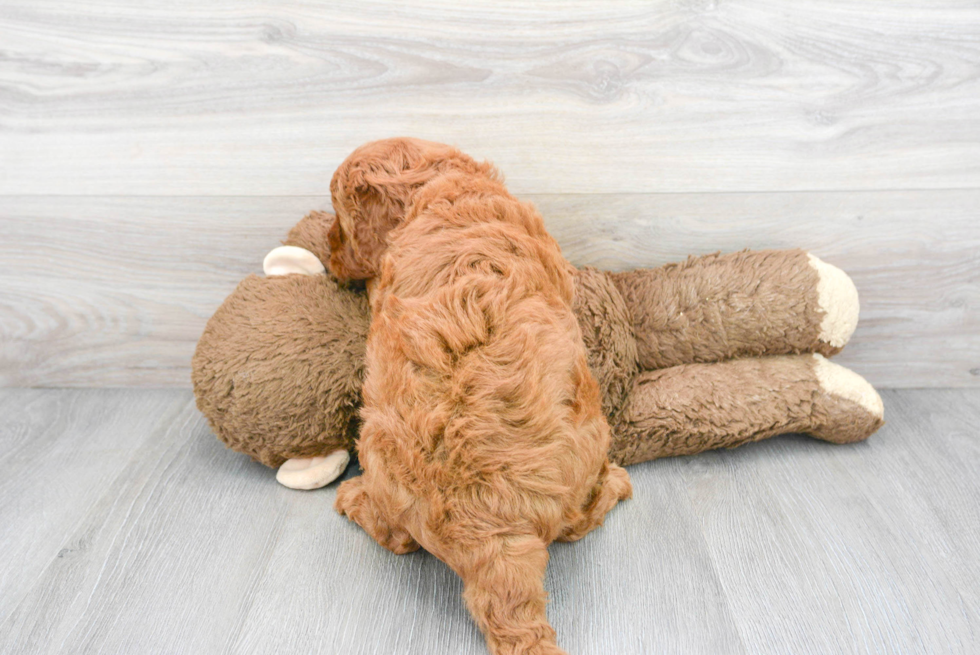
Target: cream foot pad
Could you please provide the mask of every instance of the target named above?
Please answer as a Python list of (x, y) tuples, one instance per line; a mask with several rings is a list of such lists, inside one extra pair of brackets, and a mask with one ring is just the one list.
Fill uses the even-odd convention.
[(814, 372), (822, 389), (827, 393), (840, 397), (858, 404), (879, 420), (883, 418), (883, 404), (880, 396), (870, 384), (862, 377), (856, 373), (844, 367), (830, 361), (818, 354), (814, 354)]
[(858, 322), (859, 306), (858, 292), (851, 278), (842, 270), (821, 260), (812, 254), (808, 254), (810, 266), (818, 273), (817, 291), (819, 307), (825, 313), (820, 328), (819, 340), (837, 348), (843, 347), (852, 335)]

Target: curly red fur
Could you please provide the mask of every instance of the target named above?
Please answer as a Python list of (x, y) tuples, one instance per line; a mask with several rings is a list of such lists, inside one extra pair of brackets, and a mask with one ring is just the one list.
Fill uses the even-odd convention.
[(576, 540), (601, 523), (606, 512), (632, 492), (626, 471), (608, 461), (609, 430), (572, 306), (572, 270), (532, 206), (512, 198), (492, 166), (477, 163), (454, 148), (417, 140), (395, 139), (360, 147), (340, 168), (331, 183), (337, 217), (331, 234), (331, 270), (342, 279), (377, 278), (371, 292), (373, 317), (367, 347), (367, 375), (358, 448), (364, 475), (342, 484), (336, 506), (384, 546), (399, 554), (422, 546), (452, 567), (465, 580), (464, 596), (493, 653), (560, 653), (545, 614), (544, 572), (551, 540)]
[(416, 139), (391, 139), (369, 143), (357, 149), (336, 171), (331, 182), (331, 194), (337, 217), (328, 235), (331, 252), (330, 269), (339, 280), (363, 280), (378, 276), (378, 262), (386, 247), (386, 239), (389, 232), (403, 222), (407, 208), (415, 192), (430, 180), (449, 171), (456, 171), (476, 177), (495, 178), (496, 173), (491, 165), (479, 163), (452, 147)]

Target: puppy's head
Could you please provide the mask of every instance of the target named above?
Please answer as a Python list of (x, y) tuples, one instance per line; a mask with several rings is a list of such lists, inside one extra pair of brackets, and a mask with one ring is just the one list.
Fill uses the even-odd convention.
[(329, 268), (339, 280), (363, 280), (378, 276), (380, 259), (387, 245), (387, 233), (402, 223), (416, 191), (431, 180), (448, 172), (455, 172), (496, 179), (496, 173), (490, 164), (477, 162), (454, 147), (413, 138), (393, 138), (369, 143), (355, 150), (338, 168), (331, 182), (331, 192), (336, 218), (329, 232), (330, 257)]

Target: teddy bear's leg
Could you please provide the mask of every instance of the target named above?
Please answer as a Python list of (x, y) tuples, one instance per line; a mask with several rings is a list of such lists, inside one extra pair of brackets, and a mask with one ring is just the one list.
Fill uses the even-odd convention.
[(722, 447), (731, 447), (785, 433), (802, 432), (833, 443), (849, 443), (867, 438), (883, 424), (883, 407), (879, 395), (861, 376), (816, 354), (742, 359), (718, 363), (685, 365), (639, 374), (621, 412), (612, 423), (613, 440), (609, 459), (623, 465), (669, 456), (691, 454)]
[(406, 554), (418, 549), (419, 545), (411, 535), (389, 518), (383, 508), (368, 492), (363, 476), (358, 476), (342, 483), (338, 489), (335, 508), (340, 514), (345, 515), (356, 523), (381, 545), (396, 554)]
[(651, 370), (695, 362), (716, 362), (741, 357), (817, 352), (827, 356), (838, 353), (849, 339), (857, 323), (859, 309), (858, 294), (853, 282), (843, 271), (800, 249), (792, 250), (752, 251), (690, 258), (685, 262), (656, 268), (609, 274), (631, 312), (641, 370)]
[(294, 458), (286, 460), (278, 469), (276, 477), (277, 481), (287, 487), (299, 490), (309, 490), (322, 488), (336, 479), (343, 473), (349, 462), (350, 456), (348, 450), (340, 449), (326, 456), (303, 458)]
[(559, 541), (575, 541), (582, 538), (593, 529), (602, 525), (605, 515), (620, 501), (630, 498), (632, 494), (632, 486), (627, 472), (618, 465), (609, 463), (602, 474), (589, 503), (583, 510), (583, 514), (579, 520), (565, 528), (559, 537)]
[(555, 644), (555, 633), (546, 616), (547, 595), (544, 589), (544, 574), (549, 557), (546, 545), (539, 537), (530, 535), (495, 535), (482, 540), (473, 549), (461, 550), (457, 547), (441, 557), (464, 581), (464, 599), (474, 619), (486, 638), (488, 649), (492, 655), (567, 655)]

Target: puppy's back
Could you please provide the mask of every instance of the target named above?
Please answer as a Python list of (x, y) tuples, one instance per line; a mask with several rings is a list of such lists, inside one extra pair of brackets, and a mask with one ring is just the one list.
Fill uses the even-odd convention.
[(588, 370), (578, 325), (571, 311), (572, 281), (568, 265), (534, 208), (514, 199), (495, 181), (456, 180), (449, 176), (421, 192), (404, 224), (392, 233), (374, 300), (375, 320), (369, 352), (369, 369), (383, 373), (371, 376), (365, 388), (365, 438), (385, 452), (397, 453), (396, 474), (410, 491), (445, 508), (465, 499), (466, 515), (514, 529), (520, 521), (538, 523), (533, 531), (556, 529), (565, 510), (600, 468), (608, 446), (608, 429), (601, 417), (598, 388)]

